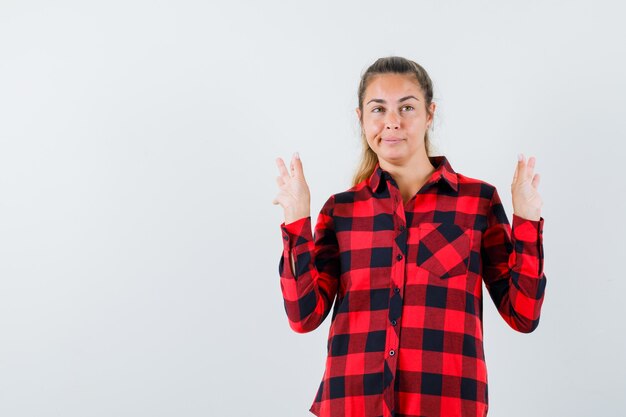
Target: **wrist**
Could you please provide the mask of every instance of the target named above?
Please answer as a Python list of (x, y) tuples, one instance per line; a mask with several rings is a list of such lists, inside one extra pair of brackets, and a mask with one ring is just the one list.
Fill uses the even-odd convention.
[(310, 215), (310, 210), (299, 208), (301, 209), (289, 209), (285, 210), (285, 224), (291, 223), (303, 218), (309, 217)]
[(535, 221), (539, 221), (541, 217), (540, 212), (527, 213), (525, 212), (515, 212), (515, 210), (513, 214), (521, 218), (528, 220)]

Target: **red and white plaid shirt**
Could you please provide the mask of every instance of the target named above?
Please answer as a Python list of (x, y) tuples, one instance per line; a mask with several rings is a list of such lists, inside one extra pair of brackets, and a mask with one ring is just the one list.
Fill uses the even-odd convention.
[[(538, 325), (546, 283), (543, 270), (542, 217), (535, 222), (513, 214), (512, 230), (495, 187), (489, 183), (456, 173), (444, 156), (428, 157), (436, 170), (415, 196), (405, 205), (394, 178), (378, 165), (370, 177), (346, 191), (332, 195), (322, 207), (313, 235), (310, 216), (281, 226), (284, 247), (279, 267), (281, 289), (289, 324), (297, 332), (311, 332), (322, 323), (334, 305), (328, 339), (325, 372), (310, 411), (319, 417), (484, 417), (488, 409), (487, 372), (483, 348), (482, 301), (483, 281), (501, 316), (515, 330), (526, 333), (533, 331)], [(295, 271), (291, 269), (290, 254), (295, 258)]]

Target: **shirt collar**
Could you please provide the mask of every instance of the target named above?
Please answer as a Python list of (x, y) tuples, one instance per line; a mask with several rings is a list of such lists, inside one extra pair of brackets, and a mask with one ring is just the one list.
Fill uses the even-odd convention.
[[(432, 183), (439, 183), (443, 178), (455, 192), (458, 191), (458, 182), (456, 173), (445, 156), (442, 155), (438, 156), (430, 156), (428, 157), (435, 170), (431, 175), (424, 185)], [(377, 162), (373, 171), (368, 180), (368, 184), (373, 191), (376, 192), (381, 188), (386, 181), (381, 181), (382, 178), (392, 178), (390, 174), (381, 168), (379, 162)]]

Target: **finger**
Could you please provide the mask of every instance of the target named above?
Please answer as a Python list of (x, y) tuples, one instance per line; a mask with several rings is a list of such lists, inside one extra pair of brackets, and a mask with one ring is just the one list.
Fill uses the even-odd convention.
[(298, 176), (302, 178), (304, 177), (302, 162), (299, 156), (299, 154), (297, 151), (295, 154), (295, 164), (294, 162), (295, 167), (295, 171)]
[(282, 176), (278, 176), (277, 178), (276, 176), (276, 181), (278, 186), (281, 187), (285, 184), (285, 182)]
[(518, 160), (514, 174), (513, 180), (513, 184), (515, 184), (520, 177), (520, 173), (523, 167), (523, 154), (519, 153), (518, 156)]
[(530, 180), (532, 180), (534, 174), (534, 170), (536, 159), (534, 156), (528, 159), (528, 162), (526, 170), (526, 178)]
[(512, 180), (513, 185), (517, 180), (519, 171), (519, 167), (520, 165), (518, 160), (518, 163), (516, 165), (513, 177), (513, 182)]
[(525, 157), (523, 153), (520, 153), (521, 158), (518, 162), (517, 167), (517, 174), (516, 181), (521, 180), (523, 181), (525, 179), (526, 171), (526, 161)]
[(295, 174), (294, 159), (295, 161), (295, 154), (293, 154), (290, 163), (290, 170), (291, 176), (294, 176)]
[(288, 179), (289, 178), (289, 174), (287, 170), (286, 166), (282, 158), (278, 157), (276, 160), (278, 168), (279, 168), (280, 174), (284, 179)]
[(540, 180), (540, 174), (536, 173), (538, 174), (535, 174), (531, 183), (534, 188), (537, 188), (539, 184)]

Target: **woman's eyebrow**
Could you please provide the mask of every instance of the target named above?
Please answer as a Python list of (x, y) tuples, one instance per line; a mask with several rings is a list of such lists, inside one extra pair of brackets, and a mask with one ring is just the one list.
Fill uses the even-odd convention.
[[(420, 101), (415, 96), (409, 95), (411, 96), (406, 96), (398, 100), (398, 102), (402, 102), (412, 98), (416, 100), (416, 101)], [(384, 104), (386, 103), (386, 101), (382, 99), (372, 99), (366, 103), (366, 105), (372, 102), (374, 102)]]

